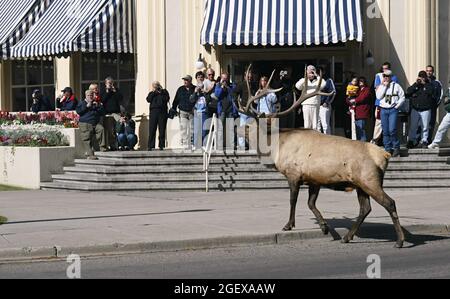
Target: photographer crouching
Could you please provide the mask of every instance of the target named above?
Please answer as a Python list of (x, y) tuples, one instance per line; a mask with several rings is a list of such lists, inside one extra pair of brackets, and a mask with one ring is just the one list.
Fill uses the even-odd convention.
[(133, 151), (138, 142), (138, 138), (136, 134), (135, 135), (136, 124), (132, 118), (131, 114), (127, 113), (121, 113), (121, 117), (117, 123), (116, 129), (119, 146), (119, 151)]

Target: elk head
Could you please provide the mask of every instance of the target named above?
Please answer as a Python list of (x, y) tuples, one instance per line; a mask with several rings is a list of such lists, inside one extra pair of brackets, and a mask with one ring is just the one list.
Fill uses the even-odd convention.
[[(294, 103), (289, 109), (285, 111), (281, 111), (268, 115), (260, 113), (254, 109), (254, 104), (258, 102), (262, 98), (266, 96), (271, 93), (278, 93), (283, 89), (279, 89), (275, 90), (269, 88), (274, 75), (275, 71), (273, 71), (268, 83), (266, 87), (258, 92), (257, 95), (251, 96), (248, 100), (246, 105), (244, 106), (241, 98), (238, 99), (239, 111), (241, 113), (252, 117), (256, 119), (265, 118), (271, 119), (284, 117), (288, 115), (299, 108), (305, 101), (311, 98), (318, 96), (331, 96), (335, 94), (334, 92), (330, 93), (321, 92), (321, 88), (323, 80), (323, 73), (324, 72), (320, 71), (320, 77), (317, 89), (313, 93), (308, 93), (308, 87), (309, 83), (307, 69), (305, 66), (305, 82), (302, 89), (300, 97), (298, 99), (295, 91), (293, 92), (294, 98)], [(247, 71), (245, 80), (247, 85), (248, 90), (248, 94), (251, 95), (250, 83), (248, 82), (247, 75), (251, 70), (252, 66), (250, 65)]]

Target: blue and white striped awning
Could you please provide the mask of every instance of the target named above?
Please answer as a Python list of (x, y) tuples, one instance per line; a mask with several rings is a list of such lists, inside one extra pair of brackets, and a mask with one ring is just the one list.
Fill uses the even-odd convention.
[(314, 45), (344, 42), (354, 40), (363, 42), (363, 32), (361, 6), (360, 0), (207, 0), (203, 26), (201, 34), (201, 44), (206, 45), (274, 45)]
[(30, 29), (42, 16), (53, 0), (18, 0), (14, 1), (4, 0), (0, 0), (0, 59), (9, 59), (11, 47), (18, 43)]
[(41, 19), (33, 26), (25, 37), (11, 49), (11, 58), (21, 58), (55, 56), (64, 56), (77, 51), (86, 52), (108, 52), (133, 53), (134, 0), (53, 0), (51, 6)]

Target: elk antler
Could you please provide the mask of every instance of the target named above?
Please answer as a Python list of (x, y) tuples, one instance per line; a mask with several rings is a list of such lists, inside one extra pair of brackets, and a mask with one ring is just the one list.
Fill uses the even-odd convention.
[(249, 98), (245, 106), (245, 108), (241, 98), (238, 98), (239, 112), (246, 115), (256, 118), (260, 118), (262, 116), (254, 109), (253, 104), (262, 98), (266, 96), (271, 93), (278, 93), (283, 89), (270, 89), (270, 85), (273, 79), (275, 73), (275, 69), (272, 73), (267, 85), (264, 89), (259, 90), (257, 94), (253, 96), (251, 90), (250, 83), (248, 80), (248, 75), (251, 71), (253, 65), (250, 65), (247, 70), (245, 74), (245, 80), (247, 87)]
[(315, 91), (311, 93), (308, 93), (308, 82), (309, 84), (307, 69), (305, 66), (305, 82), (303, 86), (300, 98), (296, 99), (297, 97), (295, 92), (295, 90), (293, 94), (294, 96), (294, 104), (288, 110), (270, 115), (266, 117), (273, 118), (278, 118), (283, 117), (288, 115), (299, 108), (305, 101), (311, 98), (318, 96), (325, 96), (329, 97), (334, 95), (335, 93), (336, 92), (326, 93), (321, 91), (322, 87), (323, 77), (323, 73), (321, 69), (320, 74), (320, 78), (318, 84), (318, 85)]

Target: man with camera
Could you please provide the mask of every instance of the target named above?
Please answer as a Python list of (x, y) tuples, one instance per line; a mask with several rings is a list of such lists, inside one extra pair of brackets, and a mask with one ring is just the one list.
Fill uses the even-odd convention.
[(117, 123), (116, 129), (118, 136), (119, 150), (124, 151), (129, 151), (134, 149), (138, 141), (138, 137), (135, 133), (136, 125), (134, 121), (129, 113), (121, 113), (121, 117)]
[(114, 79), (111, 77), (105, 78), (105, 90), (100, 97), (104, 106), (105, 112), (107, 116), (104, 122), (107, 144), (113, 151), (117, 149), (117, 145), (116, 134), (115, 129), (116, 123), (120, 118), (120, 114), (126, 111), (126, 108), (124, 104), (124, 100), (123, 96), (115, 85)]
[(39, 89), (37, 89), (33, 91), (32, 95), (33, 103), (31, 108), (31, 112), (36, 113), (48, 111), (52, 111), (54, 110), (53, 106), (48, 98), (49, 97), (44, 96)]
[(85, 100), (80, 102), (77, 107), (76, 111), (80, 117), (79, 126), (81, 136), (86, 152), (87, 159), (92, 160), (97, 160), (94, 154), (94, 150), (100, 150), (103, 152), (107, 151), (104, 131), (104, 127), (101, 123), (102, 118), (105, 114), (105, 110), (102, 103), (95, 101), (95, 96), (93, 91), (89, 90), (85, 92)]
[(215, 90), (215, 94), (218, 100), (217, 114), (223, 126), (222, 128), (223, 130), (218, 129), (218, 137), (219, 141), (218, 143), (219, 149), (222, 149), (222, 141), (224, 141), (226, 149), (234, 149), (234, 136), (236, 136), (234, 122), (239, 116), (238, 108), (236, 104), (234, 96), (236, 89), (236, 84), (231, 83), (229, 73), (222, 73), (220, 82), (216, 86)]
[(384, 146), (386, 151), (390, 153), (395, 157), (400, 156), (400, 142), (397, 130), (399, 110), (405, 102), (405, 93), (401, 86), (392, 80), (393, 74), (391, 70), (386, 70), (383, 74), (383, 79), (382, 83), (378, 88), (376, 92), (377, 99), (381, 100), (379, 106), (381, 110), (381, 121), (383, 133)]
[(78, 101), (73, 92), (73, 89), (70, 87), (66, 87), (65, 89), (61, 91), (62, 93), (58, 99), (57, 98), (57, 102), (58, 108), (62, 111), (75, 111), (78, 104)]
[(449, 88), (444, 103), (445, 105), (445, 109), (447, 113), (445, 117), (442, 121), (435, 138), (431, 145), (430, 144), (429, 149), (437, 149), (439, 148), (439, 144), (443, 142), (445, 136), (450, 128), (450, 88)]
[(148, 151), (153, 151), (156, 147), (156, 134), (159, 129), (159, 149), (164, 151), (166, 143), (166, 132), (168, 117), (168, 108), (170, 100), (170, 96), (168, 91), (162, 87), (159, 81), (155, 81), (152, 85), (152, 90), (147, 97), (147, 101), (150, 105), (149, 135)]
[(406, 96), (410, 101), (411, 106), (410, 129), (408, 139), (408, 148), (412, 149), (417, 146), (418, 133), (419, 123), (421, 128), (421, 138), (420, 147), (425, 149), (428, 148), (430, 129), (430, 122), (435, 99), (434, 98), (436, 92), (434, 86), (430, 81), (425, 71), (421, 71), (415, 84), (408, 88)]

